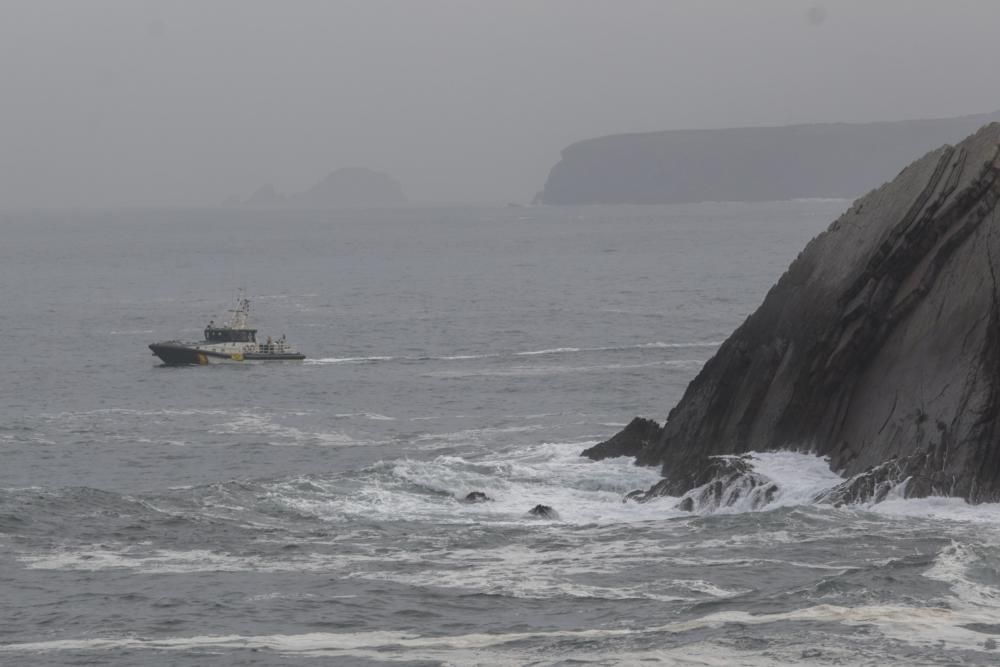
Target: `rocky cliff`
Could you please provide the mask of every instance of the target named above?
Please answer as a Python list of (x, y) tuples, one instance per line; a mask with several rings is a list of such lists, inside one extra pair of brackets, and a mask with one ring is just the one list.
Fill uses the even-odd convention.
[(815, 197), (855, 198), (876, 184), (891, 179), (901, 166), (942, 144), (957, 142), (984, 124), (1000, 120), (1000, 113), (953, 118), (858, 124), (818, 124), (780, 127), (690, 130), (608, 136), (575, 143), (562, 151), (562, 158), (552, 169), (537, 202), (548, 204), (663, 204), (705, 201), (760, 201)]
[(883, 497), (887, 489), (904, 481), (906, 495), (946, 494), (977, 501), (1000, 501), (1000, 220), (996, 211), (1000, 193), (1000, 123), (987, 125), (956, 146), (939, 147), (905, 168), (893, 181), (860, 198), (822, 234), (810, 242), (767, 295), (760, 307), (731, 335), (693, 381), (662, 427), (641, 420), (585, 454), (595, 457), (633, 454), (640, 464), (661, 466), (665, 479), (646, 495), (680, 495), (706, 483), (723, 456), (755, 451), (796, 450), (829, 457), (831, 467), (849, 479), (822, 499), (834, 502)]

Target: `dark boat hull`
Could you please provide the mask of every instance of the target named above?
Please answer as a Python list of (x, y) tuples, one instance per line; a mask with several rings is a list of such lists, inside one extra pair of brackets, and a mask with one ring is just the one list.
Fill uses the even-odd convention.
[(206, 365), (214, 361), (218, 363), (224, 361), (223, 357), (229, 359), (228, 355), (208, 352), (187, 346), (173, 343), (155, 343), (148, 346), (152, 352), (167, 365)]
[(276, 353), (272, 354), (252, 353), (243, 354), (244, 360), (251, 361), (255, 360), (274, 361), (297, 361), (305, 359), (305, 355), (298, 353), (288, 353), (280, 354)]
[(250, 361), (299, 361), (305, 359), (305, 355), (298, 353), (236, 353), (230, 354), (197, 348), (179, 343), (169, 342), (148, 345), (154, 355), (161, 359), (165, 365), (177, 366), (186, 365), (201, 365)]

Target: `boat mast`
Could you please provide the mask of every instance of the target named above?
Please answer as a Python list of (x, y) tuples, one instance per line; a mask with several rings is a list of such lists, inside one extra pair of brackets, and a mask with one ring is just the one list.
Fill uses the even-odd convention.
[(246, 298), (242, 289), (238, 291), (236, 302), (236, 307), (228, 311), (232, 314), (228, 327), (234, 329), (247, 329), (250, 304), (250, 300)]

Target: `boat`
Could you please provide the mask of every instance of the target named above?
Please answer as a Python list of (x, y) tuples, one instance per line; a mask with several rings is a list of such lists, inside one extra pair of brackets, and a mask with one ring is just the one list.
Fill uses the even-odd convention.
[(305, 355), (298, 352), (286, 341), (284, 335), (274, 341), (269, 335), (264, 342), (257, 342), (257, 330), (248, 326), (250, 301), (241, 294), (237, 298), (235, 308), (229, 311), (231, 315), (229, 322), (221, 326), (216, 326), (213, 319), (204, 330), (204, 340), (196, 342), (173, 340), (149, 344), (149, 350), (167, 365), (201, 365), (223, 363), (236, 363), (260, 361), (297, 361), (305, 359)]

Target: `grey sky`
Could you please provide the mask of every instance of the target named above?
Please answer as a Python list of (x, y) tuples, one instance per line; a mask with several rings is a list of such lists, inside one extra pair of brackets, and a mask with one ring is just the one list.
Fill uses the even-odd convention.
[(267, 182), (284, 191), (302, 190), (338, 166), (367, 166), (394, 174), (414, 201), (527, 201), (540, 186), (561, 148), (576, 140), (610, 133), (679, 128), (936, 117), (1000, 109), (995, 63), (1000, 62), (1000, 3), (989, 0), (847, 0), (810, 3), (792, 0), (586, 1), (359, 0), (355, 1), (163, 0), (0, 0), (0, 207), (213, 204)]

